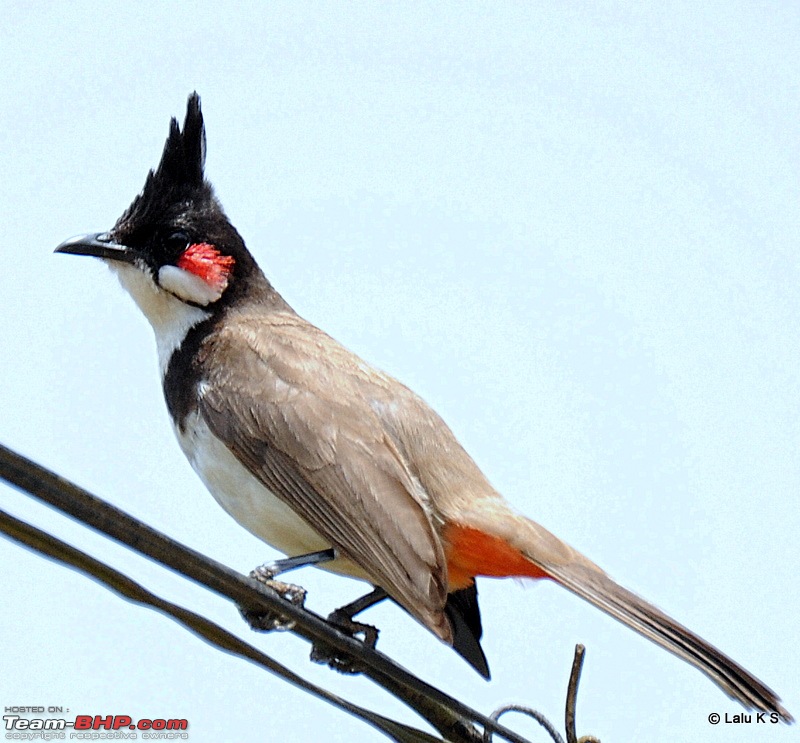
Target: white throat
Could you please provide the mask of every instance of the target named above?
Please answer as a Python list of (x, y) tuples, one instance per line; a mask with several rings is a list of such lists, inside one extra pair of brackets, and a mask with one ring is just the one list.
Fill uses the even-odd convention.
[(211, 313), (203, 309), (187, 304), (157, 285), (149, 272), (131, 264), (109, 261), (108, 265), (117, 275), (123, 287), (132, 297), (152, 326), (155, 334), (159, 363), (162, 379), (166, 373), (171, 356), (180, 346), (191, 328), (209, 317)]

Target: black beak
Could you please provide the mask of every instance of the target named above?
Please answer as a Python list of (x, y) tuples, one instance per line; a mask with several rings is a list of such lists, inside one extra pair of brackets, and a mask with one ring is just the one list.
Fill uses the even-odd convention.
[(107, 233), (96, 233), (73, 237), (60, 244), (53, 252), (96, 257), (120, 262), (133, 263), (137, 256), (135, 251), (125, 246), (113, 242)]

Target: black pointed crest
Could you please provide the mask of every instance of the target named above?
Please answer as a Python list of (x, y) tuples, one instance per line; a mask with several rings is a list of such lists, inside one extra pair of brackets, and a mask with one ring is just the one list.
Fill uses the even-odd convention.
[(171, 119), (169, 136), (166, 142), (161, 161), (153, 177), (157, 183), (174, 187), (183, 186), (194, 188), (201, 186), (203, 182), (203, 171), (206, 147), (204, 126), (199, 97), (195, 91), (190, 96), (187, 103), (187, 111), (182, 132), (175, 117)]
[(197, 199), (205, 195), (212, 199), (212, 189), (204, 179), (204, 167), (206, 147), (204, 126), (199, 97), (195, 91), (189, 96), (186, 115), (182, 131), (174, 116), (170, 123), (170, 132), (165, 144), (161, 160), (156, 170), (149, 172), (143, 189), (114, 227), (113, 233), (127, 233), (154, 221), (163, 211), (190, 198)]

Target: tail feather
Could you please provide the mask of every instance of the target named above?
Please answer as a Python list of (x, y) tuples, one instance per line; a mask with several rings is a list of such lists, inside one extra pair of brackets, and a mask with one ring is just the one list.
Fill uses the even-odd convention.
[[(481, 550), (484, 556), (491, 552), (491, 561), (501, 552), (504, 566), (513, 568), (512, 572), (497, 572), (480, 565), (473, 555), (468, 567), (476, 569), (473, 575), (508, 575), (551, 578), (569, 590), (645, 637), (696, 667), (710, 678), (730, 697), (737, 700), (746, 708), (776, 713), (787, 723), (794, 721), (791, 715), (780, 703), (780, 698), (769, 688), (745, 669), (716, 648), (648, 602), (618, 584), (595, 564), (540, 525), (524, 517), (510, 512), (501, 500), (486, 501), (464, 518), (467, 526), (450, 529), (448, 536), (457, 538), (475, 533), (482, 534)], [(514, 551), (529, 564), (522, 568), (507, 556), (510, 549)], [(498, 553), (497, 543), (505, 545)], [(493, 548), (487, 552), (485, 545)], [(470, 538), (468, 545), (476, 541)]]
[(708, 676), (729, 696), (737, 700), (747, 708), (776, 713), (786, 722), (793, 722), (792, 716), (780, 703), (780, 698), (769, 688), (737, 663), (687, 628), (677, 622), (656, 607), (618, 584), (594, 565), (576, 564), (549, 566), (534, 560), (536, 564), (563, 586), (632, 629), (696, 667)]
[(480, 644), (482, 629), (476, 585), (474, 581), (471, 586), (452, 592), (448, 594), (445, 612), (450, 622), (453, 635), (453, 648), (485, 679), (490, 680), (490, 673), (487, 661)]

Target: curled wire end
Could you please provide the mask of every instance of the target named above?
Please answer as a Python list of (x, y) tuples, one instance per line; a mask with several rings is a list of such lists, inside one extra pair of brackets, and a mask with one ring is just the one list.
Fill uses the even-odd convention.
[[(500, 717), (504, 714), (511, 711), (519, 712), (525, 714), (534, 719), (547, 731), (555, 743), (564, 743), (563, 739), (552, 723), (541, 713), (530, 707), (519, 705), (509, 704), (496, 709), (490, 716), (493, 721), (498, 722)], [(492, 731), (486, 730), (483, 737), (484, 743), (491, 743), (492, 737)]]
[[(568, 687), (565, 714), (565, 723), (567, 743), (600, 743), (600, 739), (589, 735), (577, 738), (575, 730), (575, 715), (577, 699), (577, 694), (585, 653), (585, 648), (581, 643), (576, 646)], [(510, 711), (521, 712), (536, 720), (548, 733), (555, 743), (564, 743), (564, 740), (553, 724), (541, 713), (530, 707), (511, 704), (500, 707), (491, 714), (491, 719), (495, 722), (499, 721), (500, 716)], [(491, 743), (493, 735), (491, 730), (485, 730), (483, 736), (483, 743)]]

